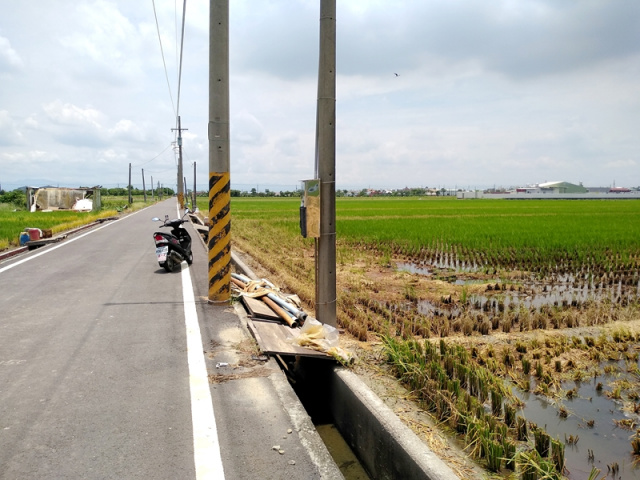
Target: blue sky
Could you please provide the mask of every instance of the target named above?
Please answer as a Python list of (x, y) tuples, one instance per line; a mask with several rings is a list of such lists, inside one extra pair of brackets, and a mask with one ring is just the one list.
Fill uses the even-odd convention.
[[(627, 0), (500, 0), (489, 2), (470, 0), (401, 1), (345, 0), (337, 2), (337, 188), (467, 187), (508, 186), (560, 180), (592, 186), (640, 186), (640, 37), (640, 3)], [(7, 190), (27, 184), (127, 186), (129, 162), (133, 165), (133, 185), (142, 186), (142, 168), (147, 180), (175, 186), (176, 157), (173, 148), (176, 109), (178, 48), (182, 2), (155, 0), (170, 88), (165, 74), (151, 1), (52, 0), (43, 2), (16, 2), (0, 16), (0, 185)], [(231, 146), (232, 188), (288, 189), (313, 176), (317, 85), (319, 1), (278, 0), (234, 0), (230, 2)], [(199, 188), (205, 188), (208, 175), (208, 1), (187, 0), (180, 111), (184, 132), (185, 176), (191, 186), (195, 161)]]

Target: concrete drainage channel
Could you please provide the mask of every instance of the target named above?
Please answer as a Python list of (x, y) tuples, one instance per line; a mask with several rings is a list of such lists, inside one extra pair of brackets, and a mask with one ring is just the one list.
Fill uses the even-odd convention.
[[(289, 359), (280, 364), (292, 384), (298, 399), (316, 425), (333, 424), (353, 451), (371, 479), (404, 479), (452, 480), (460, 478), (416, 436), (356, 375), (347, 369), (326, 361), (307, 358)], [(232, 252), (232, 260), (237, 270), (250, 278), (257, 278), (254, 273)]]

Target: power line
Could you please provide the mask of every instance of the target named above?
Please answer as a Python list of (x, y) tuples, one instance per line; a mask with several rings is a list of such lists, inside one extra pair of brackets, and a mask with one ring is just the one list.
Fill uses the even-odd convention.
[(179, 109), (180, 105), (181, 87), (181, 77), (183, 56), (184, 36), (185, 23), (186, 11), (186, 0), (184, 0), (183, 3), (182, 26), (181, 32), (180, 49), (179, 64), (178, 79), (177, 102), (177, 106), (176, 117), (178, 117), (180, 112)]
[(134, 167), (138, 167), (143, 166), (151, 162), (161, 156), (166, 150), (172, 146), (172, 143), (169, 143), (159, 154), (147, 161), (140, 164), (133, 165)]
[(177, 116), (177, 112), (176, 107), (173, 100), (167, 69), (166, 64), (161, 38), (158, 21), (155, 4), (155, 0), (152, 0), (154, 14), (157, 30), (160, 47), (167, 84), (174, 114)]

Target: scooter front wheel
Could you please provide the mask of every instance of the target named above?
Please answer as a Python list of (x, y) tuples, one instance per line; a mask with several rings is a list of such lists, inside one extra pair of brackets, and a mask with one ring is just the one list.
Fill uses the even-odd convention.
[(191, 265), (193, 262), (193, 255), (191, 251), (189, 251), (187, 256), (186, 257), (186, 261), (188, 265)]

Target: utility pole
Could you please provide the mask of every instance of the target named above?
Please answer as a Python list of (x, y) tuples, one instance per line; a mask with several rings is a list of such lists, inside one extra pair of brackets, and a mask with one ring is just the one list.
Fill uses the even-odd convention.
[(177, 195), (179, 204), (181, 209), (184, 208), (184, 191), (182, 183), (183, 175), (182, 143), (182, 139), (181, 132), (186, 129), (181, 128), (181, 118), (182, 117), (178, 116), (178, 127), (170, 129), (173, 131), (177, 131), (178, 133), (177, 140), (179, 156), (178, 162), (177, 183)]
[(130, 206), (132, 203), (132, 194), (131, 175), (131, 163), (129, 163), (129, 173), (128, 192), (128, 202)]
[(195, 212), (196, 206), (196, 162), (194, 162), (193, 183), (193, 190), (192, 194), (193, 196), (192, 201), (192, 205)]
[(209, 118), (208, 129), (209, 151), (209, 225), (208, 248), (209, 281), (208, 300), (212, 303), (226, 303), (230, 300), (231, 260), (230, 234), (231, 230), (230, 199), (229, 78), (229, 0), (210, 0), (210, 40), (209, 63)]
[(146, 204), (147, 200), (147, 195), (146, 190), (144, 173), (144, 169), (142, 169), (142, 177), (143, 189), (144, 201)]
[(320, 322), (337, 327), (336, 304), (337, 299), (336, 288), (336, 261), (335, 186), (335, 126), (336, 112), (335, 108), (336, 94), (336, 0), (320, 0), (320, 38), (316, 138), (316, 176), (320, 181), (320, 236), (315, 240), (316, 254), (316, 317)]
[(183, 178), (184, 184), (184, 201), (186, 207), (188, 204), (188, 193), (187, 182), (186, 177)]
[(153, 178), (151, 175), (151, 186), (152, 198), (152, 202), (155, 202), (155, 192)]

